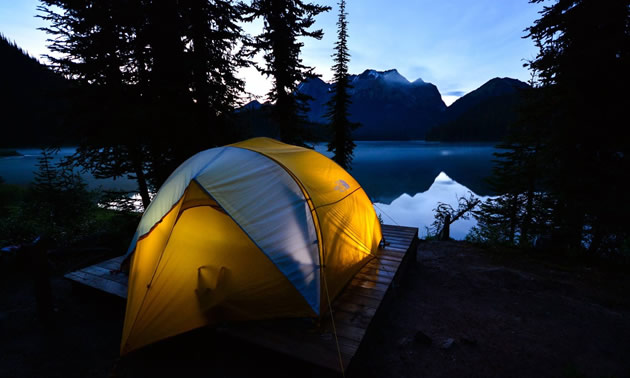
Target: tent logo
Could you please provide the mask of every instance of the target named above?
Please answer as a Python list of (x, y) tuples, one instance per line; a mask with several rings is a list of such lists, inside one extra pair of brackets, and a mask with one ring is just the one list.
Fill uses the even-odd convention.
[(336, 183), (336, 187), (335, 185), (334, 190), (336, 190), (342, 193), (344, 193), (351, 187), (343, 180), (339, 180), (334, 183)]

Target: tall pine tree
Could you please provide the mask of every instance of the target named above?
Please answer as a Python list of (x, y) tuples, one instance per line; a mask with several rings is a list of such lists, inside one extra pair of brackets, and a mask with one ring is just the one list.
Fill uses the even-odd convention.
[(241, 28), (244, 6), (229, 0), (186, 0), (181, 2), (184, 6), (184, 22), (188, 27), (185, 35), (186, 53), (192, 73), (191, 91), (195, 105), (195, 117), (201, 134), (218, 146), (235, 141), (238, 136), (234, 132), (232, 114), (236, 106), (240, 105), (245, 83), (237, 74), (239, 68), (251, 65), (248, 58), (250, 41)]
[(264, 29), (262, 33), (255, 37), (253, 45), (257, 51), (264, 51), (265, 67), (259, 67), (260, 72), (273, 78), (273, 86), (268, 95), (269, 99), (275, 103), (272, 113), (272, 117), (277, 125), (280, 139), (290, 144), (303, 144), (308, 135), (305, 125), (306, 120), (304, 114), (308, 109), (305, 95), (296, 92), (297, 86), (308, 77), (313, 75), (313, 68), (304, 65), (300, 56), (302, 44), (297, 38), (306, 37), (321, 39), (323, 35), (323, 30), (309, 30), (315, 22), (315, 16), (331, 8), (298, 0), (254, 0), (249, 8), (249, 14), (245, 21), (251, 21), (256, 18), (262, 18), (264, 22)]
[(349, 108), (351, 101), (349, 92), (351, 88), (348, 77), (348, 65), (350, 58), (347, 45), (348, 34), (347, 29), (348, 25), (347, 18), (347, 14), (345, 10), (345, 0), (339, 1), (339, 12), (337, 24), (338, 30), (338, 38), (335, 47), (336, 52), (332, 55), (335, 63), (332, 68), (334, 73), (333, 92), (331, 100), (327, 103), (328, 109), (327, 117), (330, 123), (331, 135), (328, 145), (328, 150), (334, 153), (333, 160), (345, 169), (350, 169), (353, 156), (353, 151), (356, 146), (352, 139), (352, 130), (356, 129), (360, 125), (349, 121)]
[(82, 118), (74, 123), (87, 125), (78, 131), (82, 139), (74, 161), (100, 178), (135, 177), (145, 207), (149, 204), (151, 192), (160, 186), (176, 166), (198, 151), (228, 142), (237, 137), (227, 122), (243, 91), (244, 83), (235, 75), (239, 68), (249, 64), (240, 47), (247, 39), (239, 25), (244, 6), (231, 0), (153, 0), (131, 1), (101, 0), (42, 0), (42, 18), (51, 24), (44, 30), (54, 36), (49, 42), (54, 55), (49, 58), (54, 68), (73, 80), (77, 97), (84, 106), (76, 114)]
[(41, 17), (51, 25), (42, 29), (56, 38), (49, 39), (49, 47), (55, 54), (47, 57), (55, 69), (74, 82), (73, 96), (78, 107), (75, 112), (75, 124), (86, 125), (77, 132), (82, 139), (73, 161), (92, 173), (96, 178), (114, 178), (128, 176), (137, 180), (140, 193), (145, 207), (149, 205), (149, 185), (146, 178), (147, 169), (146, 146), (142, 143), (144, 135), (135, 118), (138, 95), (134, 89), (136, 71), (130, 64), (133, 57), (133, 12), (129, 12), (128, 3), (111, 0), (96, 1), (86, 0), (71, 1), (63, 0), (42, 0)]
[[(555, 250), (572, 252), (586, 250), (602, 253), (627, 249), (630, 236), (627, 225), (630, 204), (624, 200), (626, 190), (620, 183), (630, 170), (630, 141), (624, 122), (626, 109), (630, 108), (630, 98), (622, 94), (630, 84), (630, 0), (566, 0), (544, 7), (540, 18), (527, 31), (539, 49), (537, 57), (527, 64), (538, 78), (533, 101), (526, 102), (521, 119), (513, 128), (509, 140), (503, 145), (508, 149), (494, 174), (506, 201), (485, 212), (490, 220), (503, 218), (512, 229), (503, 232), (514, 242), (516, 235), (523, 241), (532, 240), (539, 236), (549, 237)], [(544, 0), (529, 0), (538, 4)]]
[[(629, 172), (630, 138), (623, 121), (627, 118), (624, 110), (630, 107), (630, 97), (623, 95), (630, 84), (630, 0), (567, 0), (545, 7), (539, 20), (527, 30), (541, 51), (529, 66), (539, 73), (547, 106), (543, 110), (551, 122), (541, 154), (546, 164), (548, 191), (554, 198), (554, 237), (562, 248), (577, 250), (588, 244), (590, 251), (603, 251), (620, 248), (628, 239), (627, 216), (630, 206), (624, 199), (626, 191), (617, 182)], [(531, 0), (538, 4), (542, 0)]]

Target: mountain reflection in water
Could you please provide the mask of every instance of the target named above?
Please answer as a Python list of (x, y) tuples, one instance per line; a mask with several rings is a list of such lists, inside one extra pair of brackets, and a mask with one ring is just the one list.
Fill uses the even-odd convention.
[[(374, 204), (377, 213), (382, 214), (383, 223), (389, 224), (419, 227), (419, 237), (426, 237), (426, 227), (430, 227), (434, 220), (434, 210), (439, 202), (448, 203), (456, 207), (458, 197), (465, 196), (470, 192), (483, 200), (494, 194), (484, 179), (491, 174), (493, 155), (497, 150), (492, 143), (438, 143), (419, 141), (357, 141), (350, 172), (362, 186)], [(451, 238), (462, 239), (476, 223), (475, 219), (457, 221), (451, 225)], [(333, 157), (324, 144), (317, 144), (314, 149), (329, 157)]]
[[(435, 179), (432, 185), (425, 192), (417, 193), (413, 196), (407, 194), (403, 194), (389, 204), (379, 203), (374, 203), (375, 209), (385, 224), (401, 225), (415, 227), (419, 227), (419, 237), (425, 237), (427, 234), (427, 227), (430, 227), (434, 220), (434, 210), (439, 202), (447, 203), (456, 208), (458, 204), (458, 197), (467, 196), (471, 190), (453, 180), (442, 171)], [(450, 230), (452, 238), (460, 240), (464, 238), (473, 226), (476, 225), (476, 220), (472, 216), (469, 220), (460, 219), (453, 223)], [(482, 200), (486, 200), (489, 196), (478, 196), (473, 193), (474, 195)]]

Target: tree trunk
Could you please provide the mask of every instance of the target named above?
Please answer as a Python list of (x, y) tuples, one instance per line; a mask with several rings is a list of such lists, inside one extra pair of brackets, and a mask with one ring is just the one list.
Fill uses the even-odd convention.
[(529, 231), (532, 218), (533, 204), (534, 191), (532, 187), (530, 187), (527, 193), (526, 207), (526, 211), (521, 224), (521, 234), (519, 242), (520, 246), (523, 247), (527, 245), (529, 238)]
[(444, 221), (444, 225), (439, 235), (439, 240), (444, 241), (449, 240), (450, 238), (450, 225), (453, 221), (451, 219), (451, 215), (447, 214)]
[(144, 210), (146, 210), (149, 205), (151, 200), (150, 197), (146, 177), (144, 171), (142, 167), (142, 162), (140, 161), (139, 154), (135, 150), (131, 152), (131, 157), (133, 169), (137, 179), (139, 193), (141, 197)]

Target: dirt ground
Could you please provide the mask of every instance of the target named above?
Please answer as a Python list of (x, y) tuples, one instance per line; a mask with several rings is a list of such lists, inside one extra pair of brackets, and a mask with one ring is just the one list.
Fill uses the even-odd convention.
[[(489, 252), (461, 242), (421, 242), (418, 251), (418, 261), (411, 264), (400, 285), (379, 313), (346, 375), (350, 377), (630, 377), (630, 279), (627, 274), (594, 268), (566, 266), (542, 257), (531, 257), (509, 252)], [(46, 327), (38, 320), (30, 274), (24, 266), (7, 272), (0, 280), (0, 377), (126, 377), (187, 376), (230, 377), (266, 376), (283, 377), (320, 377), (337, 376), (325, 370), (280, 354), (235, 340), (209, 329), (198, 330), (152, 345), (120, 361), (118, 353), (124, 310), (123, 300), (72, 285), (58, 274), (53, 277), (52, 284), (55, 308), (53, 326)]]

